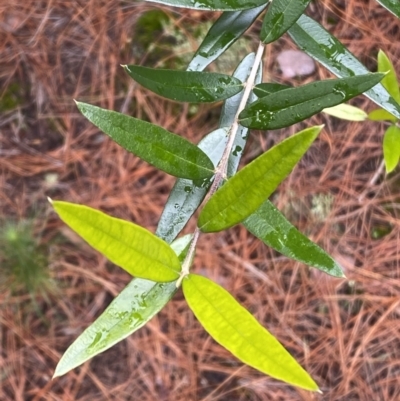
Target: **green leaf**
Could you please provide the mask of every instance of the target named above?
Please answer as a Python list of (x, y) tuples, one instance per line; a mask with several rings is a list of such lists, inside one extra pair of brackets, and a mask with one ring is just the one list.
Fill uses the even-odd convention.
[(77, 101), (77, 106), (83, 115), (96, 126), (109, 136), (116, 142), (123, 147), (154, 166), (174, 176), (191, 179), (203, 179), (212, 177), (214, 173), (214, 168), (212, 163), (207, 156), (198, 147), (187, 140), (156, 125), (119, 113), (83, 103)]
[(390, 126), (386, 131), (384, 135), (383, 142), (383, 151), (385, 164), (387, 173), (391, 172), (395, 169), (399, 162), (400, 156), (400, 128), (396, 126)]
[(259, 83), (253, 90), (254, 94), (258, 96), (260, 98), (265, 97), (271, 94), (284, 90), (292, 88), (291, 86), (281, 84), (277, 83)]
[[(298, 47), (327, 68), (331, 72), (340, 77), (347, 77), (364, 74), (369, 72), (363, 64), (350, 52), (332, 35), (319, 24), (308, 16), (302, 15), (298, 21), (287, 31)], [(400, 119), (400, 105), (388, 93), (381, 83), (372, 88), (364, 94), (377, 104)]]
[(127, 221), (111, 217), (97, 210), (81, 205), (59, 201), (52, 201), (53, 207), (63, 221), (95, 249), (99, 251), (111, 261), (134, 276), (160, 282), (166, 282), (176, 280), (179, 276), (181, 265), (174, 252), (168, 244), (145, 229)]
[(265, 200), (270, 196), (280, 183), (290, 172), (311, 145), (321, 130), (322, 126), (304, 130), (288, 138), (260, 156), (245, 167), (223, 185), (210, 199), (201, 211), (198, 221), (198, 227), (204, 232), (214, 232), (226, 229), (244, 220), (257, 210)]
[[(64, 354), (58, 364), (53, 377), (61, 376), (124, 339), (142, 327), (158, 313), (172, 297), (177, 290), (176, 286), (176, 282), (166, 283), (157, 283), (147, 280), (137, 278), (132, 280), (112, 302), (108, 307), (69, 347)], [(171, 245), (177, 256), (181, 257), (185, 254), (185, 250), (193, 237), (189, 235), (181, 238)]]
[(368, 119), (374, 121), (389, 121), (396, 122), (398, 119), (392, 114), (383, 109), (375, 109), (368, 114)]
[(399, 103), (400, 101), (400, 96), (399, 83), (396, 76), (396, 72), (392, 63), (386, 54), (381, 50), (380, 50), (377, 57), (378, 63), (378, 71), (383, 73), (387, 73), (382, 80), (382, 84), (393, 98)]
[(346, 120), (353, 121), (363, 121), (367, 119), (368, 115), (361, 109), (357, 107), (343, 103), (332, 107), (324, 109), (321, 111), (331, 116)]
[[(162, 238), (169, 243), (173, 241), (186, 224), (203, 200), (213, 180), (205, 180), (202, 186), (197, 186), (191, 180), (183, 179), (178, 179), (175, 184), (170, 194), (163, 211), (157, 228), (156, 235)], [(218, 164), (224, 150), (227, 140), (227, 128), (221, 128), (210, 133), (199, 143), (198, 147), (208, 154), (214, 165)]]
[(242, 82), (230, 76), (218, 73), (191, 71), (183, 71), (160, 69), (154, 69), (146, 67), (132, 65), (124, 66), (130, 76), (137, 82), (146, 88), (163, 97), (177, 101), (184, 102), (192, 102), (199, 103), (220, 101), (228, 98), (240, 92), (243, 88)]
[(268, 199), (251, 215), (247, 219), (243, 221), (243, 225), (254, 235), (267, 245), (288, 257), (309, 265), (336, 277), (345, 277), (341, 268), (326, 252), (296, 229)]
[(285, 127), (301, 121), (321, 111), (325, 108), (336, 105), (348, 100), (372, 87), (382, 79), (383, 75), (376, 73), (341, 79), (327, 80), (311, 83), (300, 87), (285, 89), (261, 98), (243, 110), (239, 116), (240, 124), (247, 127), (257, 129), (276, 129)]
[(243, 34), (253, 23), (260, 14), (266, 7), (266, 3), (258, 7), (244, 11), (228, 12), (223, 13), (217, 21), (213, 24), (196, 52), (187, 69), (191, 71), (202, 71), (212, 62), (222, 54), (235, 42), (240, 38)]
[(377, 0), (378, 4), (379, 3), (389, 11), (399, 18), (400, 18), (400, 4), (399, 0)]
[(258, 323), (256, 319), (244, 308), (224, 289), (207, 278), (191, 274), (183, 280), (183, 292), (188, 305), (204, 328), (212, 338), (244, 363), (272, 377), (298, 387), (313, 391), (318, 391), (318, 386), (309, 375), (296, 361), (274, 336)]
[(273, 42), (282, 36), (298, 19), (304, 12), (311, 0), (274, 0), (268, 9), (264, 19), (260, 35), (261, 41), (266, 44)]
[(175, 7), (190, 8), (199, 10), (222, 11), (234, 11), (250, 9), (260, 6), (265, 4), (267, 0), (200, 0), (202, 1), (194, 0), (147, 0), (145, 1), (158, 3), (167, 5)]

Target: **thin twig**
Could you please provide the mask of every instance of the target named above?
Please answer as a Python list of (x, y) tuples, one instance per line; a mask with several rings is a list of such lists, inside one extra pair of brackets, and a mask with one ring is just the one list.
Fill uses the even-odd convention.
[[(259, 69), (264, 51), (265, 45), (260, 41), (253, 65), (247, 80), (244, 83), (244, 92), (239, 105), (232, 125), (229, 131), (229, 137), (220, 161), (216, 169), (214, 180), (208, 194), (208, 199), (216, 192), (222, 182), (226, 177), (227, 169), (229, 158), (239, 126), (239, 115), (246, 105), (253, 89), (258, 69)], [(195, 251), (197, 242), (201, 233), (198, 226), (194, 232), (192, 241), (190, 247), (182, 265), (182, 268), (179, 279), (177, 281), (176, 286), (179, 287), (184, 277), (188, 275)]]

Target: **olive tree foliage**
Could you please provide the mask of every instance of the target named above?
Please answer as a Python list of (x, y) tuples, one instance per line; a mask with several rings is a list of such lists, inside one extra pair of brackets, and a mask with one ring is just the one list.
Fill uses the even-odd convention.
[[(380, 110), (376, 118), (388, 118), (396, 123), (400, 118), (398, 83), (393, 78), (393, 70), (382, 55), (380, 72), (372, 73), (335, 37), (316, 21), (305, 14), (311, 0), (150, 0), (155, 3), (171, 6), (223, 12), (213, 24), (185, 70), (154, 69), (150, 66), (126, 65), (124, 69), (138, 84), (162, 97), (178, 102), (201, 103), (223, 101), (219, 125), (196, 145), (188, 140), (157, 125), (113, 111), (77, 101), (77, 107), (84, 116), (118, 144), (155, 167), (177, 178), (159, 221), (155, 234), (131, 222), (115, 218), (83, 205), (50, 200), (59, 217), (93, 247), (135, 277), (111, 303), (101, 316), (82, 333), (65, 352), (58, 364), (54, 376), (62, 375), (112, 346), (142, 327), (167, 304), (181, 287), (188, 306), (208, 333), (242, 362), (274, 378), (310, 391), (319, 391), (319, 386), (272, 334), (264, 327), (221, 286), (207, 278), (191, 272), (197, 242), (202, 233), (216, 233), (241, 223), (264, 243), (286, 256), (336, 277), (344, 278), (342, 268), (322, 249), (297, 230), (268, 199), (317, 138), (324, 126), (309, 127), (283, 140), (238, 171), (238, 165), (251, 129), (268, 130), (288, 127), (323, 111), (337, 114), (344, 102), (362, 93), (378, 105)], [(299, 87), (290, 87), (271, 82), (263, 82), (262, 63), (265, 47), (287, 33), (297, 46), (336, 75), (337, 79), (317, 81)], [(233, 74), (205, 72), (205, 68), (225, 52), (258, 18), (263, 20), (256, 51), (245, 56)], [(198, 208), (197, 227), (191, 235), (178, 236)], [(400, 16), (399, 0), (380, 0), (381, 4), (396, 16)]]

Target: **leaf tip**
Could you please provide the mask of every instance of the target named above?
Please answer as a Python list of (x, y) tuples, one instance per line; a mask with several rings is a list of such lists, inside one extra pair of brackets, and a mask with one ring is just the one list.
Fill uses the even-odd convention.
[(47, 197), (48, 202), (49, 202), (52, 206), (54, 202), (53, 201), (50, 197)]
[(316, 392), (320, 394), (324, 394), (323, 393), (319, 388), (317, 388)]

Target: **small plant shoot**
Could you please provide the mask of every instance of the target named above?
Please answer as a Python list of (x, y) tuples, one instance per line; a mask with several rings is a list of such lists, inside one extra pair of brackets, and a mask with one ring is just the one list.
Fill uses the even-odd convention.
[[(311, 126), (287, 137), (237, 171), (251, 129), (270, 130), (286, 128), (321, 112), (335, 117), (353, 121), (382, 121), (389, 125), (383, 137), (383, 153), (387, 172), (392, 172), (400, 160), (400, 90), (393, 64), (382, 50), (378, 55), (378, 72), (372, 73), (337, 39), (315, 20), (306, 15), (310, 0), (149, 0), (150, 3), (207, 11), (222, 11), (211, 27), (185, 70), (160, 69), (150, 65), (124, 65), (124, 70), (141, 87), (173, 102), (204, 103), (223, 102), (219, 125), (197, 144), (160, 126), (130, 116), (77, 101), (77, 107), (84, 116), (119, 145), (158, 169), (177, 178), (159, 221), (155, 234), (133, 223), (112, 217), (90, 207), (57, 200), (50, 200), (55, 211), (63, 221), (95, 249), (134, 277), (97, 320), (84, 331), (65, 352), (58, 364), (53, 376), (61, 376), (114, 345), (142, 327), (166, 305), (178, 291), (182, 291), (188, 306), (209, 335), (241, 362), (265, 374), (299, 388), (316, 392), (323, 383), (317, 383), (273, 335), (233, 298), (229, 290), (191, 271), (199, 238), (205, 233), (215, 233), (240, 224), (261, 241), (287, 257), (308, 265), (330, 275), (332, 279), (345, 277), (341, 266), (320, 247), (298, 231), (268, 199), (318, 138), (323, 126)], [(272, 82), (264, 82), (262, 76), (265, 49), (286, 33), (298, 47), (338, 77), (294, 87)], [(255, 52), (245, 56), (231, 76), (224, 71), (204, 72), (205, 68), (219, 57), (258, 20), (260, 24), (259, 42), (254, 45)], [(369, 114), (345, 102), (363, 93), (380, 107)], [(181, 232), (198, 209), (197, 227), (192, 234), (181, 236)], [(398, 0), (378, 1), (381, 5), (400, 18)]]

